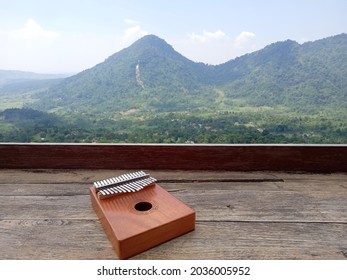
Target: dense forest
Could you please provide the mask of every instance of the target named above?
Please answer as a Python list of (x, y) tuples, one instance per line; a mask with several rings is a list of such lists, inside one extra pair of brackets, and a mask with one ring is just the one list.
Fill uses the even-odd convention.
[(125, 118), (116, 120), (102, 119), (92, 121), (84, 118), (77, 118), (71, 122), (51, 113), (46, 113), (30, 109), (5, 109), (0, 116), (7, 124), (0, 132), (0, 142), (86, 142), (141, 143), (345, 143), (347, 136), (347, 131), (345, 120), (341, 119), (338, 123), (326, 116), (276, 114), (276, 118), (273, 117), (273, 112), (264, 111), (260, 112), (220, 112), (216, 114), (195, 113), (170, 113), (153, 115), (147, 118)]

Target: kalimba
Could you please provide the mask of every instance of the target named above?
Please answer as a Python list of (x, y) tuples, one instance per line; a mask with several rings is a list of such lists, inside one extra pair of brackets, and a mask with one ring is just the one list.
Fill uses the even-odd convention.
[(94, 186), (90, 188), (92, 204), (119, 258), (124, 259), (128, 258), (174, 238), (194, 230), (195, 228), (195, 211), (172, 195), (157, 184), (157, 180), (144, 171), (139, 171), (95, 182)]

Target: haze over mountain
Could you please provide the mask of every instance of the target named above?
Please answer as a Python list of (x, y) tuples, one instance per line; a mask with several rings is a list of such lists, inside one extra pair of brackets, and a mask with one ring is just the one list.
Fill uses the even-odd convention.
[(300, 45), (294, 41), (289, 40), (272, 44), (259, 51), (248, 54), (219, 65), (214, 66), (194, 62), (181, 55), (162, 39), (150, 34), (143, 37), (127, 48), (114, 54), (101, 63), (92, 68), (65, 79), (60, 83), (37, 95), (38, 101), (27, 106), (41, 110), (52, 110), (63, 115), (84, 113), (93, 114), (116, 114), (133, 110), (148, 112), (166, 112), (200, 110), (226, 110), (233, 106), (285, 106), (294, 110), (320, 110), (327, 107), (346, 108), (347, 92), (347, 34), (342, 34)]
[(0, 70), (0, 95), (7, 94), (11, 94), (16, 95), (32, 91), (42, 91), (42, 89), (46, 89), (60, 82), (70, 75), (64, 74), (42, 74), (30, 72), (23, 71), (9, 70)]
[(60, 79), (65, 78), (69, 75), (61, 74), (42, 74), (30, 72), (13, 70), (0, 70), (0, 86), (16, 83), (31, 81), (43, 80)]

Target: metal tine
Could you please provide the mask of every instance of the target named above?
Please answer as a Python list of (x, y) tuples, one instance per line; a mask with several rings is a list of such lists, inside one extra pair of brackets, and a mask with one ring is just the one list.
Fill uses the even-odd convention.
[(125, 179), (125, 180), (129, 180), (134, 179), (135, 175), (134, 177), (133, 173), (128, 173), (130, 174), (125, 174), (123, 175)]
[(134, 181), (136, 182), (132, 182), (130, 183), (132, 187), (134, 192), (138, 191), (139, 189), (140, 191), (140, 187), (138, 183), (139, 182)]
[(124, 174), (119, 176), (120, 182), (123, 182), (125, 179)]
[(134, 182), (136, 184), (137, 190), (138, 191), (142, 189), (147, 186), (148, 186), (148, 183), (151, 182), (147, 179), (149, 178), (142, 180)]
[(142, 180), (134, 182), (137, 188), (137, 190), (139, 190), (143, 189), (144, 186), (143, 181), (144, 180)]
[(103, 186), (102, 181), (97, 181), (99, 182), (94, 182), (98, 184), (98, 187), (102, 187)]
[(135, 179), (146, 176), (150, 175), (148, 174), (143, 171), (139, 171), (137, 172), (132, 173), (132, 175), (134, 178)]
[(127, 189), (128, 192), (135, 192), (136, 190), (132, 185), (128, 184), (124, 186), (123, 187)]
[(134, 191), (130, 183), (127, 184), (123, 186), (129, 191), (127, 192), (133, 192)]
[(125, 192), (129, 192), (130, 191), (126, 186), (126, 184), (122, 184), (122, 185), (117, 186)]
[(138, 181), (131, 182), (123, 185), (120, 185), (106, 190), (110, 190), (114, 192), (116, 191), (117, 193), (134, 192), (138, 191), (144, 188), (147, 184), (151, 184), (154, 181), (153, 178), (148, 178)]
[(127, 174), (132, 178), (130, 179), (135, 179), (139, 177), (140, 176), (138, 172), (134, 172), (134, 173)]
[(114, 186), (116, 187), (111, 187), (111, 188), (116, 194), (124, 192), (118, 187), (120, 186)]
[(128, 184), (124, 185), (120, 185), (114, 188), (120, 193), (123, 193), (134, 192), (134, 188), (133, 190), (129, 185), (128, 187)]
[(102, 181), (98, 181), (99, 187), (102, 187), (103, 185)]
[(124, 186), (126, 185), (123, 184), (116, 187), (118, 188), (122, 191), (120, 192), (126, 193), (130, 191)]
[(105, 190), (103, 190), (99, 192), (99, 197), (101, 196), (105, 196), (114, 195), (108, 192), (105, 192)]
[(126, 180), (124, 182), (125, 185), (128, 181), (130, 181), (134, 179), (134, 177), (129, 175), (125, 175)]
[(128, 181), (131, 180), (135, 180), (138, 178), (146, 176), (149, 176), (149, 174), (148, 174), (143, 171), (139, 171), (133, 173), (125, 174), (115, 177), (111, 178), (96, 182), (94, 182), (94, 184), (97, 188), (106, 187), (110, 185)]
[(109, 185), (108, 184), (106, 180), (106, 179), (102, 181), (103, 186)]
[(113, 187), (109, 189), (112, 190), (114, 194), (120, 193), (119, 192), (119, 191), (116, 187)]
[(117, 182), (113, 179), (115, 178), (109, 178), (108, 180), (113, 184), (115, 184)]
[(143, 185), (146, 186), (151, 182), (150, 178), (148, 178), (141, 181), (142, 186)]
[(115, 185), (119, 183), (120, 181), (118, 177), (116, 177), (112, 178), (112, 180), (113, 184), (111, 185)]
[(141, 171), (137, 172), (135, 174), (136, 177), (142, 177), (147, 175), (145, 172)]
[(155, 178), (149, 177), (150, 178), (146, 178), (144, 181), (145, 184), (149, 184), (153, 183), (157, 181)]
[(123, 182), (127, 180), (127, 178), (125, 174), (123, 175), (121, 175), (121, 182)]
[(147, 173), (143, 171), (138, 171), (132, 173), (124, 174), (116, 177), (105, 179), (100, 181), (94, 182), (94, 186), (99, 190), (99, 198), (105, 198), (111, 196), (117, 195), (122, 193), (135, 192), (140, 190), (152, 184), (158, 180), (152, 177)]
[(103, 191), (107, 196), (109, 193), (107, 189), (104, 189)]
[(119, 190), (123, 193), (127, 193), (129, 191), (125, 188), (123, 187), (125, 186), (121, 185), (116, 187), (120, 189)]
[(113, 182), (111, 179), (114, 179), (112, 178), (109, 179), (105, 179), (101, 181), (96, 182), (93, 184), (97, 184), (97, 186), (98, 188), (107, 186), (114, 183)]
[(106, 191), (108, 194), (112, 194), (112, 193), (110, 189), (106, 189)]
[(114, 178), (116, 182), (117, 183), (121, 181), (120, 177), (118, 176), (116, 177), (114, 177)]
[(135, 188), (136, 186), (136, 191), (138, 191), (142, 189), (143, 187), (143, 183), (142, 185), (141, 181), (136, 181), (135, 183), (134, 181)]
[(130, 182), (124, 185), (124, 186), (132, 192), (133, 191), (135, 186), (134, 182)]
[(111, 189), (107, 189), (107, 190), (110, 194), (114, 194), (114, 191)]
[(114, 193), (110, 190), (108, 189), (106, 190), (108, 194), (108, 195), (112, 195)]

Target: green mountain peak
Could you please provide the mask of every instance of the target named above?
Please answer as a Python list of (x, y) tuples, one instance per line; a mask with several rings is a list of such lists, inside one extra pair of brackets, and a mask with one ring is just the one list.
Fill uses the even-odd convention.
[(45, 110), (54, 109), (68, 114), (81, 112), (98, 113), (112, 112), (116, 114), (133, 108), (144, 111), (184, 111), (202, 108), (209, 110), (224, 109), (236, 99), (253, 106), (275, 106), (280, 105), (294, 108), (312, 106), (317, 108), (334, 104), (341, 107), (346, 102), (347, 74), (347, 34), (343, 34), (301, 45), (294, 41), (288, 40), (271, 44), (263, 49), (216, 66), (209, 66), (202, 63), (196, 63), (184, 57), (162, 39), (154, 35), (144, 36), (130, 46), (112, 55), (103, 62), (92, 68), (66, 79), (39, 96), (39, 101), (32, 107)]

